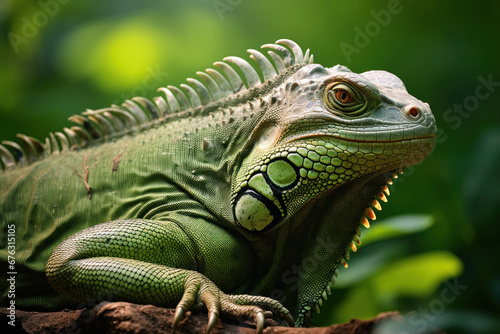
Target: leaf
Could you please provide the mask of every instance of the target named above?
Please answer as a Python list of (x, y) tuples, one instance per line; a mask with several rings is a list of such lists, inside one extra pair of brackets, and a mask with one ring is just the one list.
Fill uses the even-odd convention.
[(403, 244), (391, 241), (391, 242), (376, 244), (370, 246), (366, 249), (361, 249), (359, 253), (352, 256), (349, 262), (349, 266), (347, 269), (343, 268), (338, 269), (340, 272), (335, 284), (335, 289), (351, 287), (357, 285), (362, 281), (373, 275), (374, 273), (383, 269), (390, 262), (401, 256), (405, 247)]
[(447, 251), (434, 251), (406, 258), (392, 264), (384, 270), (380, 271), (368, 284), (374, 284), (374, 291), (383, 296), (398, 296), (421, 297), (429, 297), (443, 281), (458, 276), (463, 270), (463, 265), (460, 259), (452, 253)]
[(347, 298), (343, 299), (331, 313), (335, 319), (335, 323), (349, 322), (349, 320), (353, 318), (362, 319), (370, 319), (380, 311), (376, 300), (373, 295), (371, 288), (368, 286), (362, 285), (354, 289), (348, 291)]
[[(378, 272), (369, 278), (365, 278), (361, 284), (357, 284), (354, 288), (348, 289), (345, 298), (336, 300), (334, 306), (328, 301), (324, 312), (329, 314), (330, 324), (333, 318), (335, 322), (346, 322), (353, 318), (367, 319), (373, 317), (378, 313), (388, 310), (401, 307), (397, 302), (397, 298), (403, 296), (424, 299), (432, 295), (443, 281), (460, 275), (463, 269), (462, 261), (452, 253), (445, 251), (435, 251), (398, 260), (394, 263), (383, 266)], [(350, 270), (350, 268), (339, 275), (339, 279)]]
[(361, 239), (363, 245), (364, 245), (385, 239), (392, 238), (399, 236), (411, 234), (423, 231), (433, 225), (434, 221), (433, 217), (430, 215), (414, 214), (412, 215), (402, 215), (390, 218), (373, 224), (369, 230), (363, 231), (363, 235)]

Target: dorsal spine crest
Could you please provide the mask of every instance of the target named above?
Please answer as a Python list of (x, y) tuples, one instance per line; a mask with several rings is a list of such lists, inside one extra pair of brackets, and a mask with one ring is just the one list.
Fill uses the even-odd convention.
[(313, 58), (308, 49), (304, 54), (298, 44), (290, 40), (280, 39), (274, 44), (264, 44), (261, 49), (268, 49), (270, 59), (257, 50), (249, 49), (250, 57), (255, 61), (257, 70), (247, 61), (238, 57), (226, 57), (223, 62), (214, 62), (214, 66), (220, 70), (211, 69), (196, 73), (201, 79), (188, 78), (186, 81), (191, 85), (181, 83), (180, 88), (173, 86), (162, 87), (157, 90), (164, 95), (154, 97), (152, 101), (142, 97), (135, 97), (126, 101), (120, 106), (115, 105), (97, 110), (87, 110), (81, 114), (72, 116), (68, 119), (76, 125), (51, 134), (42, 142), (34, 138), (18, 133), (22, 145), (9, 141), (3, 141), (0, 145), (0, 170), (12, 169), (19, 165), (26, 165), (53, 154), (58, 154), (65, 151), (81, 149), (94, 143), (101, 142), (127, 134), (142, 130), (171, 118), (188, 117), (198, 110), (204, 113), (212, 111), (222, 103), (226, 106), (233, 107), (253, 99), (258, 93), (267, 92), (281, 82), (302, 67), (313, 62)]

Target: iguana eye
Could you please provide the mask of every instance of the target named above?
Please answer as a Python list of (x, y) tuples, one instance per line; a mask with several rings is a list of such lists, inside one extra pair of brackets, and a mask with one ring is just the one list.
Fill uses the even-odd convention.
[(336, 82), (330, 84), (325, 91), (325, 97), (324, 101), (326, 105), (331, 111), (336, 113), (340, 112), (351, 116), (355, 116), (364, 111), (368, 103), (362, 91), (356, 87), (343, 82)]

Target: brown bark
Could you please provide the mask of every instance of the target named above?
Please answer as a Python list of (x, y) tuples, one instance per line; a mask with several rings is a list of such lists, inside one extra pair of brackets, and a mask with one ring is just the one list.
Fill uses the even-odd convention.
[[(9, 318), (5, 319), (9, 314), (9, 310), (5, 308), (0, 308), (3, 320), (0, 327), (7, 330), (2, 333), (94, 333), (172, 333), (172, 323), (174, 315), (174, 310), (148, 305), (140, 305), (123, 302), (103, 303), (93, 309), (75, 310), (65, 310), (57, 312), (31, 312), (16, 310), (15, 327), (8, 324)], [(398, 312), (387, 312), (369, 320), (352, 319), (349, 323), (333, 325), (329, 327), (303, 328), (294, 328), (279, 326), (275, 321), (267, 319), (264, 333), (304, 333), (327, 334), (347, 333), (358, 334), (371, 333), (376, 323), (386, 319), (396, 319), (401, 318)], [(188, 312), (177, 328), (176, 333), (204, 333), (207, 322), (207, 314)], [(212, 333), (246, 333), (251, 334), (255, 333), (255, 328), (251, 322), (232, 322), (219, 319), (217, 324)]]

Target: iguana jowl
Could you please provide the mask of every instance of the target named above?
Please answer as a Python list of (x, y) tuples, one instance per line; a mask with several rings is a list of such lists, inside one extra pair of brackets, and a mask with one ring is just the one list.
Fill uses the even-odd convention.
[[(1, 146), (0, 205), (2, 229), (15, 224), (17, 241), (18, 307), (62, 305), (63, 299), (49, 288), (41, 274), (45, 271), (49, 282), (57, 291), (79, 301), (105, 292), (113, 299), (177, 308), (176, 323), (188, 309), (208, 309), (210, 330), (218, 316), (253, 318), (261, 331), (265, 317), (274, 315), (303, 326), (327, 297), (338, 273), (337, 268), (349, 258), (349, 248), (356, 251), (361, 225), (369, 226), (368, 219), (375, 219), (373, 208), (380, 209), (379, 199), (385, 202), (391, 177), (404, 168), (422, 161), (435, 145), (436, 123), (428, 105), (408, 94), (401, 80), (389, 72), (373, 71), (356, 74), (340, 64), (329, 69), (313, 62), (312, 56), (290, 40), (281, 40), (264, 46), (270, 57), (249, 49), (257, 67), (238, 57), (229, 57), (215, 64), (217, 68), (197, 73), (202, 80), (190, 79), (179, 88), (171, 86), (159, 89), (164, 95), (154, 99), (134, 98), (119, 106), (87, 111), (70, 119), (78, 124), (52, 134), (43, 143), (31, 137), (20, 135), (21, 144), (5, 140)], [(2, 262), (8, 256), (1, 248)]]

